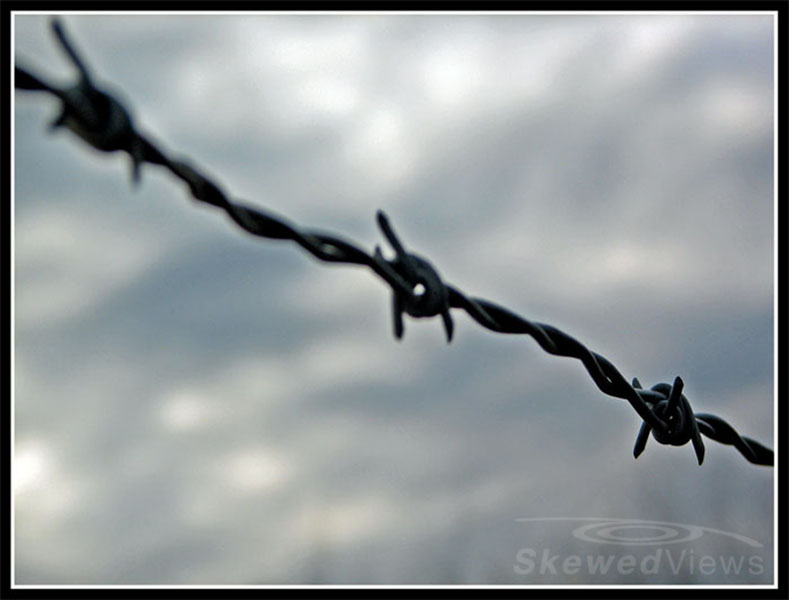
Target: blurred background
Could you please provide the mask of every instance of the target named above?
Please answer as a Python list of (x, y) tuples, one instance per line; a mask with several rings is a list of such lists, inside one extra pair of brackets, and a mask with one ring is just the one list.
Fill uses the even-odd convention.
[[(14, 421), (15, 576), (17, 584), (538, 583), (771, 583), (773, 579), (773, 469), (749, 464), (734, 448), (708, 441), (706, 462), (699, 468), (692, 450), (650, 444), (637, 462), (631, 452), (640, 421), (627, 403), (601, 394), (579, 361), (546, 355), (530, 337), (494, 335), (455, 310), (455, 340), (447, 347), (440, 319), (407, 320), (404, 340), (393, 340), (387, 285), (362, 267), (326, 266), (290, 242), (258, 240), (238, 230), (222, 212), (188, 201), (185, 187), (161, 169), (145, 165), (138, 190), (130, 185), (127, 157), (97, 153), (68, 132), (46, 133), (58, 103), (48, 95), (16, 92), (14, 116)], [(99, 82), (128, 102), (140, 130), (176, 156), (189, 157), (236, 198), (372, 248), (383, 239), (375, 224), (375, 210), (384, 208), (408, 249), (430, 258), (448, 283), (568, 332), (648, 387), (681, 375), (694, 410), (721, 415), (741, 433), (774, 447), (773, 430), (773, 18), (768, 15), (404, 15), (384, 14), (122, 15), (65, 15), (64, 25)], [(746, 536), (761, 546), (715, 532), (668, 547), (658, 572), (569, 573), (560, 566), (568, 555), (655, 555), (658, 545), (601, 545), (571, 535), (580, 517), (649, 520), (699, 526)], [(14, 16), (15, 62), (65, 85), (76, 75), (51, 35), (46, 15)], [(739, 572), (698, 567), (706, 555), (745, 560)], [(538, 563), (545, 550), (558, 557), (555, 573)], [(524, 548), (537, 555), (535, 569), (525, 574)]]

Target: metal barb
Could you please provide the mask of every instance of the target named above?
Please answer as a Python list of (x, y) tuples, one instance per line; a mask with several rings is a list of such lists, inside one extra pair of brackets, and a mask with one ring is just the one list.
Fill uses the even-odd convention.
[(89, 72), (84, 62), (76, 51), (74, 46), (67, 37), (64, 28), (60, 19), (56, 17), (51, 20), (51, 27), (55, 35), (61, 46), (72, 62), (78, 70), (83, 81), (88, 85), (92, 85)]
[(683, 388), (684, 388), (684, 381), (678, 376), (677, 376), (671, 389), (668, 401), (668, 412), (671, 414), (677, 411), (679, 407), (679, 403)]
[[(680, 377), (676, 377), (673, 384), (659, 383), (651, 387), (650, 401), (653, 405), (653, 412), (663, 419), (667, 425), (666, 430), (658, 430), (645, 420), (642, 424), (637, 435), (633, 451), (634, 457), (638, 458), (645, 448), (650, 433), (657, 442), (666, 445), (682, 446), (691, 440), (699, 465), (703, 462), (705, 450), (697, 422), (688, 400), (682, 393), (684, 386), (684, 382)], [(638, 378), (633, 378), (633, 388), (642, 389)]]
[[(404, 334), (403, 312), (420, 319), (441, 314), (448, 341), (452, 339), (454, 327), (449, 308), (460, 308), (482, 326), (496, 333), (530, 335), (546, 353), (578, 359), (599, 389), (609, 396), (625, 399), (642, 419), (633, 452), (636, 458), (644, 451), (650, 433), (660, 444), (683, 445), (691, 440), (700, 465), (704, 457), (703, 435), (720, 443), (734, 446), (750, 463), (773, 466), (774, 452), (753, 439), (739, 435), (724, 419), (707, 413), (694, 414), (683, 392), (685, 382), (677, 376), (673, 385), (660, 383), (645, 391), (636, 377), (630, 385), (611, 362), (555, 327), (530, 321), (501, 306), (482, 298), (468, 297), (460, 290), (443, 282), (435, 268), (425, 259), (406, 251), (384, 213), (378, 210), (377, 223), (396, 253), (395, 260), (386, 261), (377, 245), (373, 254), (338, 237), (301, 229), (269, 212), (243, 205), (227, 197), (220, 186), (187, 161), (172, 158), (136, 131), (128, 112), (115, 97), (95, 87), (86, 66), (67, 37), (62, 23), (54, 18), (51, 27), (60, 45), (80, 73), (79, 83), (68, 89), (61, 89), (47, 83), (19, 66), (15, 68), (15, 89), (51, 93), (63, 103), (55, 127), (66, 126), (94, 147), (105, 152), (124, 150), (132, 160), (132, 178), (136, 183), (143, 162), (161, 166), (187, 185), (193, 199), (223, 209), (242, 230), (261, 238), (293, 241), (320, 261), (367, 266), (391, 287), (394, 333), (398, 339)], [(417, 285), (424, 287), (423, 294), (414, 293)]]
[[(450, 312), (449, 292), (435, 268), (425, 259), (417, 255), (407, 252), (394, 231), (385, 213), (381, 209), (377, 213), (377, 221), (383, 233), (396, 253), (396, 257), (391, 262), (383, 259), (380, 248), (376, 246), (376, 258), (389, 264), (405, 281), (409, 288), (405, 294), (402, 289), (392, 289), (393, 328), (396, 339), (401, 339), (404, 333), (403, 312), (420, 319), (441, 314), (448, 344), (452, 339), (454, 327)], [(417, 286), (424, 288), (421, 293), (417, 293)]]
[[(61, 101), (60, 113), (50, 124), (50, 131), (65, 127), (96, 149), (105, 152), (124, 151), (128, 153), (131, 160), (131, 174), (132, 184), (136, 186), (140, 178), (140, 167), (146, 160), (146, 143), (136, 132), (129, 112), (115, 97), (96, 87), (86, 65), (67, 36), (64, 26), (58, 18), (52, 18), (51, 28), (61, 47), (79, 72), (78, 82), (68, 88), (57, 88), (39, 81), (39, 85), (35, 89), (50, 91)], [(30, 85), (36, 84), (35, 76), (27, 74), (18, 85), (21, 89), (31, 89)]]

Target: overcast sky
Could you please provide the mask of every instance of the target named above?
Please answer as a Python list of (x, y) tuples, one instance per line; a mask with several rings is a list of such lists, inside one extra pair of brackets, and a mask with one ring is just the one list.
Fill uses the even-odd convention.
[[(261, 240), (242, 233), (221, 211), (189, 201), (184, 186), (159, 167), (144, 166), (139, 188), (132, 189), (126, 156), (99, 154), (67, 132), (46, 133), (58, 104), (49, 96), (17, 91), (15, 98), (15, 366), (15, 582), (246, 584), (295, 583), (771, 583), (773, 575), (773, 469), (749, 464), (734, 448), (708, 441), (706, 462), (699, 468), (692, 450), (650, 443), (638, 461), (631, 454), (640, 420), (627, 403), (601, 394), (578, 360), (548, 356), (530, 337), (493, 334), (455, 310), (455, 340), (447, 346), (439, 319), (407, 320), (404, 340), (393, 340), (388, 287), (365, 268), (321, 264), (291, 242)], [(99, 82), (125, 99), (139, 128), (175, 155), (189, 157), (234, 196), (310, 227), (333, 232), (371, 250), (382, 241), (374, 213), (383, 208), (408, 248), (431, 259), (448, 283), (571, 334), (646, 386), (683, 376), (693, 409), (722, 416), (741, 433), (773, 447), (773, 18), (768, 15), (261, 15), (225, 16), (66, 16), (63, 23)], [(679, 556), (745, 557), (740, 573), (705, 572), (688, 559), (675, 570), (665, 560), (656, 573), (518, 572), (523, 549), (560, 555), (645, 555), (661, 548)], [(579, 539), (574, 521), (515, 521), (550, 518), (600, 517), (671, 522), (747, 536), (761, 547), (709, 530), (692, 542), (669, 545), (607, 545)], [(51, 35), (46, 16), (15, 16), (15, 61), (54, 82), (68, 84), (76, 75)]]

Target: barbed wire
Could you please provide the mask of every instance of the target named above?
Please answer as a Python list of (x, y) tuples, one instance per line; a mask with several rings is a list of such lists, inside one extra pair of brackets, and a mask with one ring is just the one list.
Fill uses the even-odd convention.
[(142, 163), (162, 166), (187, 185), (193, 199), (224, 210), (237, 225), (252, 235), (268, 239), (291, 240), (321, 261), (367, 266), (391, 287), (394, 336), (399, 340), (404, 334), (403, 313), (419, 319), (441, 315), (447, 339), (451, 343), (454, 328), (450, 309), (461, 309), (483, 327), (498, 333), (530, 335), (548, 354), (579, 359), (599, 389), (607, 395), (626, 400), (643, 421), (632, 452), (636, 458), (644, 451), (650, 433), (660, 444), (682, 446), (691, 441), (699, 464), (703, 462), (705, 451), (702, 435), (723, 444), (732, 445), (751, 463), (769, 466), (774, 464), (773, 451), (755, 440), (741, 435), (722, 418), (706, 413), (694, 413), (683, 392), (684, 382), (678, 375), (672, 384), (658, 383), (645, 390), (636, 377), (630, 384), (610, 361), (559, 329), (547, 324), (533, 322), (489, 300), (468, 296), (457, 288), (444, 282), (436, 269), (427, 259), (406, 250), (383, 211), (377, 213), (378, 226), (395, 252), (395, 258), (386, 260), (377, 244), (372, 255), (354, 244), (334, 235), (302, 229), (287, 220), (272, 213), (231, 201), (218, 185), (186, 160), (173, 159), (136, 130), (128, 111), (116, 98), (96, 86), (86, 66), (67, 37), (61, 22), (55, 17), (50, 23), (55, 37), (80, 74), (76, 84), (65, 89), (45, 82), (24, 68), (15, 65), (15, 89), (52, 93), (61, 103), (60, 115), (49, 125), (51, 129), (66, 127), (96, 149), (106, 152), (122, 151), (130, 156), (132, 183), (138, 185)]

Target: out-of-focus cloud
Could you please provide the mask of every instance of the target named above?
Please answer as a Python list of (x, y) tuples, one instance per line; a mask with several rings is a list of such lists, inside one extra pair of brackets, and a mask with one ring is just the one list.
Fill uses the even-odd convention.
[[(43, 134), (56, 106), (50, 98), (15, 94), (14, 298), (15, 304), (15, 578), (21, 584), (54, 583), (764, 583), (772, 581), (773, 470), (749, 465), (734, 449), (709, 442), (701, 469), (689, 449), (659, 446), (653, 439), (637, 462), (630, 452), (639, 421), (627, 404), (600, 394), (579, 362), (546, 355), (529, 337), (493, 335), (459, 312), (451, 346), (436, 320), (407, 320), (405, 339), (393, 342), (389, 289), (363, 268), (319, 264), (291, 243), (250, 238), (214, 209), (187, 202), (182, 184), (146, 165), (139, 189), (131, 191), (125, 159), (92, 151), (65, 133)], [(649, 386), (681, 374), (694, 409), (721, 415), (744, 434), (773, 445), (773, 24), (770, 15), (258, 15), (209, 16), (65, 16), (65, 26), (99, 79), (128, 100), (140, 129), (173, 153), (193, 159), (233, 195), (309, 227), (337, 233), (371, 250), (381, 242), (374, 211), (385, 209), (408, 248), (429, 258), (452, 285), (567, 331)], [(662, 569), (656, 576), (520, 575), (513, 568), (519, 548), (588, 553), (559, 525), (533, 532), (515, 518), (582, 515), (693, 523), (746, 535), (764, 544), (762, 573)], [(15, 15), (15, 60), (62, 83), (74, 75), (56, 47), (43, 15)], [(729, 537), (687, 547), (717, 556), (743, 552)]]

